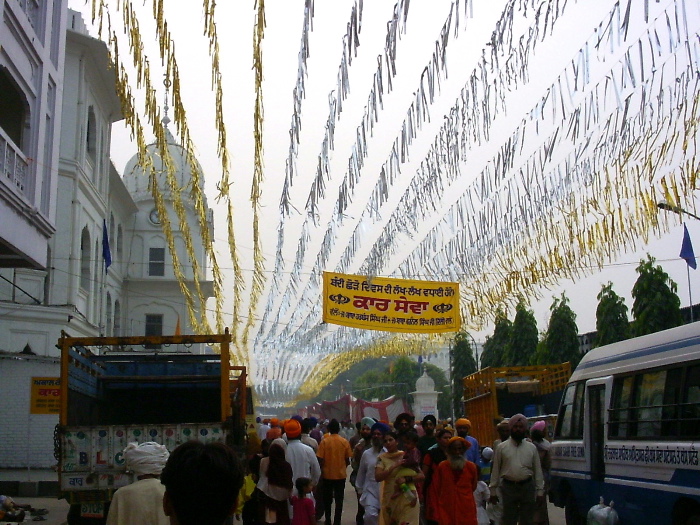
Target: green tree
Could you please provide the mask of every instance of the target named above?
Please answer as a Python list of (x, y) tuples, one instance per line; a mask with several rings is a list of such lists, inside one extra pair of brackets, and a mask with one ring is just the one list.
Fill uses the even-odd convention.
[(463, 378), (477, 371), (477, 367), (475, 357), (476, 347), (474, 349), (472, 337), (466, 331), (461, 331), (456, 334), (453, 345), (450, 349), (450, 353), (452, 381), (452, 401), (455, 413), (461, 415), (463, 411), (461, 404), (461, 399), (463, 396)]
[(394, 393), (399, 396), (407, 399), (408, 392), (411, 392), (415, 386), (415, 383), (421, 373), (419, 364), (415, 361), (405, 356), (401, 356), (393, 362), (390, 366), (389, 382), (394, 385)]
[(494, 332), (492, 336), (486, 338), (481, 357), (481, 368), (506, 366), (505, 360), (510, 342), (510, 337), (512, 326), (511, 322), (503, 311), (499, 308), (496, 313), (494, 327)]
[(680, 310), (680, 300), (676, 293), (677, 285), (663, 269), (660, 265), (654, 265), (655, 259), (647, 254), (647, 260), (641, 260), (636, 270), (639, 275), (633, 287), (632, 292), (633, 301), (632, 312), (634, 319), (631, 326), (631, 333), (634, 337), (656, 332), (681, 325), (683, 321)]
[(580, 347), (578, 336), (578, 328), (576, 322), (576, 315), (570, 307), (568, 298), (563, 293), (560, 298), (555, 298), (550, 308), (550, 318), (544, 340), (547, 354), (549, 358), (549, 362), (540, 364), (556, 364), (570, 361), (572, 368), (577, 365), (581, 358)]
[(601, 290), (597, 296), (598, 304), (596, 311), (596, 328), (597, 332), (596, 337), (595, 346), (601, 346), (628, 339), (630, 335), (630, 324), (628, 318), (628, 308), (625, 303), (623, 298), (619, 296), (613, 291), (611, 282), (608, 282)]
[(521, 300), (516, 307), (516, 313), (510, 334), (510, 342), (505, 360), (505, 366), (522, 366), (529, 365), (534, 358), (537, 349), (538, 339), (538, 333), (536, 321), (533, 311), (527, 308)]
[(541, 337), (538, 343), (536, 351), (531, 362), (534, 365), (541, 365), (550, 364), (551, 360), (546, 344), (545, 339), (545, 334), (541, 334)]
[(391, 395), (388, 387), (379, 385), (387, 385), (390, 383), (389, 370), (386, 365), (383, 369), (378, 369), (370, 370), (358, 376), (355, 381), (353, 387), (356, 397), (360, 397), (364, 399), (384, 399)]

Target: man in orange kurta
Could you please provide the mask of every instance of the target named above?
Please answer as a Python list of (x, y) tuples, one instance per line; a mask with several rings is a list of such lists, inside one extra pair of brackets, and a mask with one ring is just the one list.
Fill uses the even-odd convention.
[(436, 493), (440, 494), (440, 500), (438, 518), (438, 525), (477, 525), (477, 517), (476, 506), (473, 494), (477, 486), (478, 479), (476, 465), (464, 458), (464, 454), (471, 444), (459, 436), (452, 437), (448, 446), (448, 459), (440, 463), (434, 475), (432, 483), (435, 484)]
[(325, 519), (325, 525), (331, 525), (331, 506), (335, 498), (335, 511), (333, 518), (332, 525), (340, 525), (342, 516), (345, 483), (347, 474), (347, 466), (349, 465), (352, 452), (348, 441), (338, 434), (340, 426), (338, 421), (334, 419), (328, 424), (329, 434), (320, 442), (317, 454), (321, 465), (323, 484), (323, 499)]

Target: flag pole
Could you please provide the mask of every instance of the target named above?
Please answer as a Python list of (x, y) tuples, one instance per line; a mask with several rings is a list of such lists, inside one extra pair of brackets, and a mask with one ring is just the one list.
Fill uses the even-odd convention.
[(679, 256), (685, 260), (687, 264), (686, 268), (687, 270), (688, 287), (690, 307), (690, 322), (694, 322), (693, 305), (689, 268), (697, 269), (697, 263), (692, 245), (692, 242), (686, 225), (684, 222), (684, 233), (681, 251)]
[(689, 271), (690, 267), (689, 265), (686, 265), (688, 284), (689, 299), (690, 305), (690, 323), (694, 322), (693, 305), (691, 287), (690, 275)]

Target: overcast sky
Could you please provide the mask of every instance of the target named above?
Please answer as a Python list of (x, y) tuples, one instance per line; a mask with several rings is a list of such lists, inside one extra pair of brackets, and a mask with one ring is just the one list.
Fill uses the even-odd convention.
[[(278, 207), (290, 143), (289, 134), (303, 18), (304, 0), (269, 0), (265, 3), (267, 20), (263, 47), (265, 124), (264, 129), (265, 170), (261, 212), (264, 218), (262, 237), (269, 286), (277, 249)], [(254, 1), (218, 2), (217, 23), (224, 88), (224, 113), (229, 136), (240, 254), (246, 280), (251, 280), (253, 265), (252, 215), (249, 202), (253, 158), (252, 111), (255, 94), (251, 69), (254, 13)], [(293, 266), (305, 216), (303, 212), (316, 168), (329, 110), (328, 97), (337, 91), (337, 74), (353, 0), (316, 0), (307, 62), (306, 97), (303, 101), (301, 137), (297, 163), (298, 174), (290, 195), (296, 212), (284, 223), (286, 272)], [(344, 247), (362, 212), (422, 75), (453, 3), (447, 0), (413, 1), (410, 8), (405, 30), (397, 44), (397, 75), (392, 93), (385, 98), (375, 132), (369, 143), (363, 179), (347, 212), (349, 226), (339, 233), (338, 247)], [(206, 175), (206, 191), (214, 211), (217, 247), (231, 287), (231, 265), (227, 258), (225, 211), (214, 199), (220, 174), (214, 126), (214, 107), (206, 40), (202, 35), (203, 18), (199, 2), (165, 2), (168, 27), (175, 37), (177, 57), (181, 69), (183, 96), (199, 159)], [(313, 228), (304, 272), (311, 270), (331, 213), (364, 110), (379, 56), (384, 50), (387, 28), (396, 0), (364, 0), (359, 48), (349, 69), (350, 92), (337, 123), (335, 149), (329, 160), (332, 174), (320, 211), (319, 226)], [(619, 257), (592, 276), (575, 283), (568, 281), (555, 289), (538, 291), (543, 298), (532, 303), (540, 331), (545, 329), (553, 296), (565, 291), (577, 316), (580, 333), (595, 330), (596, 296), (602, 284), (612, 280), (615, 291), (632, 304), (630, 293), (636, 276), (634, 269), (646, 253), (651, 253), (678, 284), (682, 306), (689, 304), (685, 262), (678, 257), (683, 232), (677, 217), (669, 215), (670, 233)], [(411, 162), (402, 168), (403, 177), (391, 188), (394, 195), (400, 196), (431, 144), (443, 120), (480, 57), (507, 2), (503, 0), (474, 1), (465, 14), (464, 1), (460, 2), (459, 35), (451, 40), (447, 56), (449, 81), (442, 81), (431, 111), (431, 121), (425, 125), (410, 148)], [(568, 1), (567, 12), (551, 37), (544, 40), (532, 58), (528, 88), (509, 95), (509, 113), (493, 129), (494, 148), (509, 131), (508, 118), (517, 123), (541, 93), (563, 69), (579, 47), (588, 39), (616, 2), (612, 0)], [(120, 172), (135, 151), (122, 124), (113, 127), (112, 159)], [(148, 1), (138, 8), (143, 35), (153, 35)], [(691, 219), (687, 227), (700, 250), (700, 224)], [(155, 48), (147, 49), (155, 79), (159, 62)], [(69, 0), (69, 6), (90, 15), (83, 0)], [(651, 6), (655, 14), (674, 2), (668, 0)], [(489, 325), (475, 335), (480, 341), (493, 330)], [(264, 294), (256, 317), (261, 318), (268, 298)], [(698, 286), (697, 272), (691, 271), (691, 285)], [(473, 176), (469, 168), (464, 169), (465, 177)], [(688, 8), (696, 18), (697, 6)], [(145, 38), (154, 47), (153, 36)]]

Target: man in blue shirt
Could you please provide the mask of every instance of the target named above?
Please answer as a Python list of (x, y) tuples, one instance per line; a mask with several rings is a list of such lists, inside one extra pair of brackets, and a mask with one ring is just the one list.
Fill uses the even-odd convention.
[(469, 435), (471, 428), (471, 422), (465, 418), (459, 418), (454, 425), (458, 436), (463, 438), (471, 443), (471, 445), (465, 453), (465, 458), (474, 463), (478, 463), (480, 451), (478, 441), (473, 437)]

